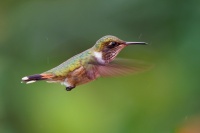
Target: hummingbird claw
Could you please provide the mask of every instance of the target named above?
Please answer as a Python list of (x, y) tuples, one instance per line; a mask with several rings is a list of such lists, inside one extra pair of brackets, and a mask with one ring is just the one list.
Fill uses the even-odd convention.
[(66, 87), (66, 91), (70, 91), (74, 88), (76, 87), (74, 86), (68, 86), (70, 87)]

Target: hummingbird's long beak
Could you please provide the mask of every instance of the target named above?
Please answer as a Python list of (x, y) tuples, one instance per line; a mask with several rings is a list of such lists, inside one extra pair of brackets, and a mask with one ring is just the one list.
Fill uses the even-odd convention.
[(126, 45), (147, 45), (149, 43), (143, 42), (125, 42)]

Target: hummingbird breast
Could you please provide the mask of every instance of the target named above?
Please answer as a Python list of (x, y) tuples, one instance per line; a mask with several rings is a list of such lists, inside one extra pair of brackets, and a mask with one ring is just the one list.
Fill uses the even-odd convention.
[(92, 66), (85, 66), (87, 67), (82, 66), (73, 71), (69, 73), (68, 74), (65, 81), (69, 82), (67, 83), (73, 86), (76, 86), (82, 84), (87, 83), (94, 80), (99, 77), (99, 73), (98, 75), (96, 68), (91, 65)]

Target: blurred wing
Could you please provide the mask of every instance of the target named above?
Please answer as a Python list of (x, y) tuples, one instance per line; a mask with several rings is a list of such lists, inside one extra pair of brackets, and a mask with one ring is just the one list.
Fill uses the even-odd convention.
[(105, 77), (117, 76), (130, 74), (134, 74), (140, 72), (144, 72), (142, 71), (149, 70), (152, 66), (153, 65), (140, 61), (136, 60), (122, 59), (118, 59), (118, 58), (106, 65), (96, 65), (96, 67), (100, 76)]

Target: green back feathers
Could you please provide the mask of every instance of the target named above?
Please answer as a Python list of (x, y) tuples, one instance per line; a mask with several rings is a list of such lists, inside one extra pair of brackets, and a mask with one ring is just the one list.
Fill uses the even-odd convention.
[(52, 73), (57, 76), (66, 76), (68, 73), (73, 71), (81, 66), (90, 60), (90, 56), (91, 52), (89, 48), (88, 50), (84, 51), (83, 52), (72, 57), (58, 66), (44, 73)]

